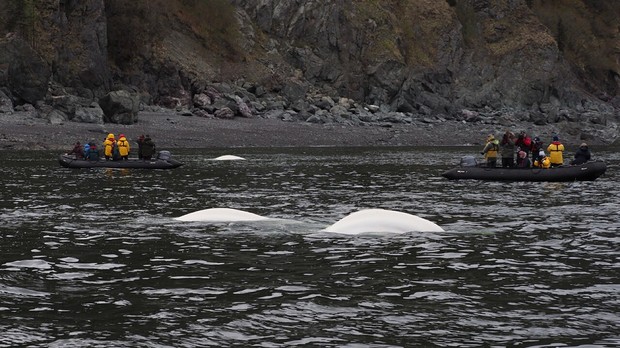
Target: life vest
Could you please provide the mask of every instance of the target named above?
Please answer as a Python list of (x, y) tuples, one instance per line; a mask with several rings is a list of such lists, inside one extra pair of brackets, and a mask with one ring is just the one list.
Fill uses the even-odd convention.
[(114, 138), (109, 138), (105, 140), (103, 145), (104, 147), (104, 155), (107, 157), (112, 157), (114, 148), (115, 146), (115, 142)]
[(549, 152), (551, 164), (555, 164), (559, 165), (563, 164), (563, 156), (564, 146), (560, 142), (554, 141), (548, 146), (547, 151)]
[(126, 139), (125, 137), (121, 137), (117, 142), (117, 145), (120, 156), (128, 156), (130, 151), (130, 147), (129, 143)]
[(486, 152), (485, 153), (485, 159), (492, 158), (496, 158), (499, 150), (499, 141), (495, 139), (494, 139), (490, 141), (489, 141), (485, 147)]
[(537, 160), (534, 163), (535, 168), (536, 167), (543, 168), (550, 168), (551, 164), (551, 163), (548, 157), (544, 156), (541, 161)]

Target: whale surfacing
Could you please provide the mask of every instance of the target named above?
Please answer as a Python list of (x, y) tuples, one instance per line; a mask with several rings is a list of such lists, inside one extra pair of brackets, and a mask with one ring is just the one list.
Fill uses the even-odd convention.
[(196, 222), (230, 222), (253, 221), (259, 221), (268, 220), (269, 218), (252, 213), (240, 210), (227, 208), (210, 208), (190, 213), (179, 217), (174, 218), (174, 220)]
[(375, 233), (389, 233), (424, 232), (443, 232), (444, 230), (436, 224), (423, 218), (409, 214), (395, 211), (379, 209), (368, 209), (353, 213), (338, 221), (323, 231), (354, 235), (354, 234)]
[(245, 158), (233, 155), (223, 155), (218, 157), (213, 159), (213, 160), (220, 161), (224, 161), (241, 160), (245, 160)]

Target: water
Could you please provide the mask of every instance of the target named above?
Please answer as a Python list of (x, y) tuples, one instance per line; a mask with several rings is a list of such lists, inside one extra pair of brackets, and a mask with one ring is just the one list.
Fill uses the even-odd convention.
[[(286, 347), (620, 347), (620, 235), (619, 154), (611, 147), (594, 151), (608, 162), (608, 173), (594, 182), (558, 183), (497, 183), (444, 180), (439, 174), (475, 148), (402, 148), (390, 149), (286, 148), (272, 149), (178, 150), (174, 157), (188, 164), (171, 171), (121, 170), (76, 170), (61, 168), (49, 152), (2, 152), (0, 218), (0, 347), (203, 347), (207, 346)], [(416, 214), (443, 226), (445, 233), (408, 233), (403, 235), (349, 236), (325, 233), (320, 230), (351, 213), (366, 208), (380, 208)], [(217, 207), (234, 208), (277, 219), (264, 222), (242, 223), (177, 222), (171, 218), (198, 210)], [(245, 157), (247, 161), (221, 162), (209, 160), (225, 153)]]

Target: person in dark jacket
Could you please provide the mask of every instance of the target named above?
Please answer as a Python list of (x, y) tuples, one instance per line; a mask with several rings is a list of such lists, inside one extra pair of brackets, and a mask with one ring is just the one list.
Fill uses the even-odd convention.
[(89, 143), (89, 147), (88, 151), (85, 156), (86, 160), (93, 161), (99, 161), (100, 155), (99, 156), (99, 151), (96, 146), (94, 142), (90, 142), (92, 143)]
[(515, 135), (508, 130), (504, 134), (502, 139), (500, 143), (500, 151), (502, 159), (502, 167), (506, 168), (510, 168), (514, 167), (515, 163), (514, 159), (515, 149)]
[(574, 156), (574, 158), (570, 163), (570, 164), (575, 165), (577, 165), (585, 163), (591, 159), (591, 153), (586, 143), (582, 143), (579, 148), (576, 152)]
[(84, 155), (83, 148), (80, 142), (79, 141), (75, 143), (73, 149), (69, 152), (67, 153), (70, 155), (74, 155), (78, 160), (84, 158)]
[(517, 167), (520, 168), (530, 168), (532, 165), (532, 163), (527, 154), (525, 151), (522, 150), (518, 152)]
[(532, 158), (532, 162), (539, 161), (541, 160), (540, 153), (541, 150), (544, 151), (544, 144), (540, 138), (535, 136), (531, 144)]
[(142, 157), (144, 160), (148, 160), (150, 161), (156, 151), (156, 147), (150, 136), (151, 135), (146, 135), (144, 140), (142, 144)]
[(143, 134), (139, 136), (137, 140), (138, 148), (138, 159), (143, 159), (142, 148), (143, 142), (144, 144), (145, 137)]

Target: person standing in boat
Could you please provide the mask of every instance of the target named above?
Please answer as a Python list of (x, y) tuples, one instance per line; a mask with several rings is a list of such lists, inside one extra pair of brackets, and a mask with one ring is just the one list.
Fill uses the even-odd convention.
[(150, 161), (152, 157), (155, 153), (156, 151), (156, 147), (150, 136), (150, 135), (147, 134), (144, 139), (143, 143), (142, 144), (142, 158), (145, 160)]
[(499, 141), (495, 139), (495, 137), (491, 134), (487, 137), (486, 144), (481, 153), (481, 154), (485, 155), (485, 159), (486, 161), (487, 167), (496, 167), (497, 160), (497, 156), (499, 149)]
[[(520, 151), (524, 151), (527, 155), (531, 149), (531, 138), (527, 135), (525, 131), (521, 131), (516, 141), (515, 140), (515, 145), (517, 148), (517, 152)], [(519, 160), (517, 157), (517, 162), (519, 162)]]
[(515, 151), (515, 137), (513, 133), (508, 130), (504, 133), (501, 143), (500, 141), (500, 151), (502, 159), (502, 168), (510, 168), (514, 167), (515, 163), (514, 159)]
[(591, 153), (586, 143), (582, 143), (579, 148), (576, 152), (574, 156), (574, 159), (569, 163), (572, 165), (579, 165), (585, 163), (591, 159)]
[(143, 159), (142, 147), (144, 142), (145, 137), (143, 134), (139, 136), (137, 141), (138, 147), (138, 159)]
[(128, 160), (129, 155), (130, 151), (130, 145), (126, 138), (124, 134), (120, 134), (119, 139), (117, 142), (116, 146), (117, 146), (119, 152), (120, 158), (124, 160)]
[(541, 139), (537, 136), (535, 136), (531, 144), (532, 160), (533, 163), (537, 161), (537, 160), (541, 160), (540, 155), (540, 154), (542, 150), (544, 155), (544, 144)]
[(109, 133), (103, 144), (104, 156), (107, 161), (111, 160), (113, 159), (114, 149), (116, 144), (115, 137), (113, 133)]
[(554, 134), (552, 143), (547, 147), (547, 151), (550, 155), (551, 167), (555, 167), (563, 165), (563, 158), (564, 146), (559, 140), (559, 136), (555, 135)]

